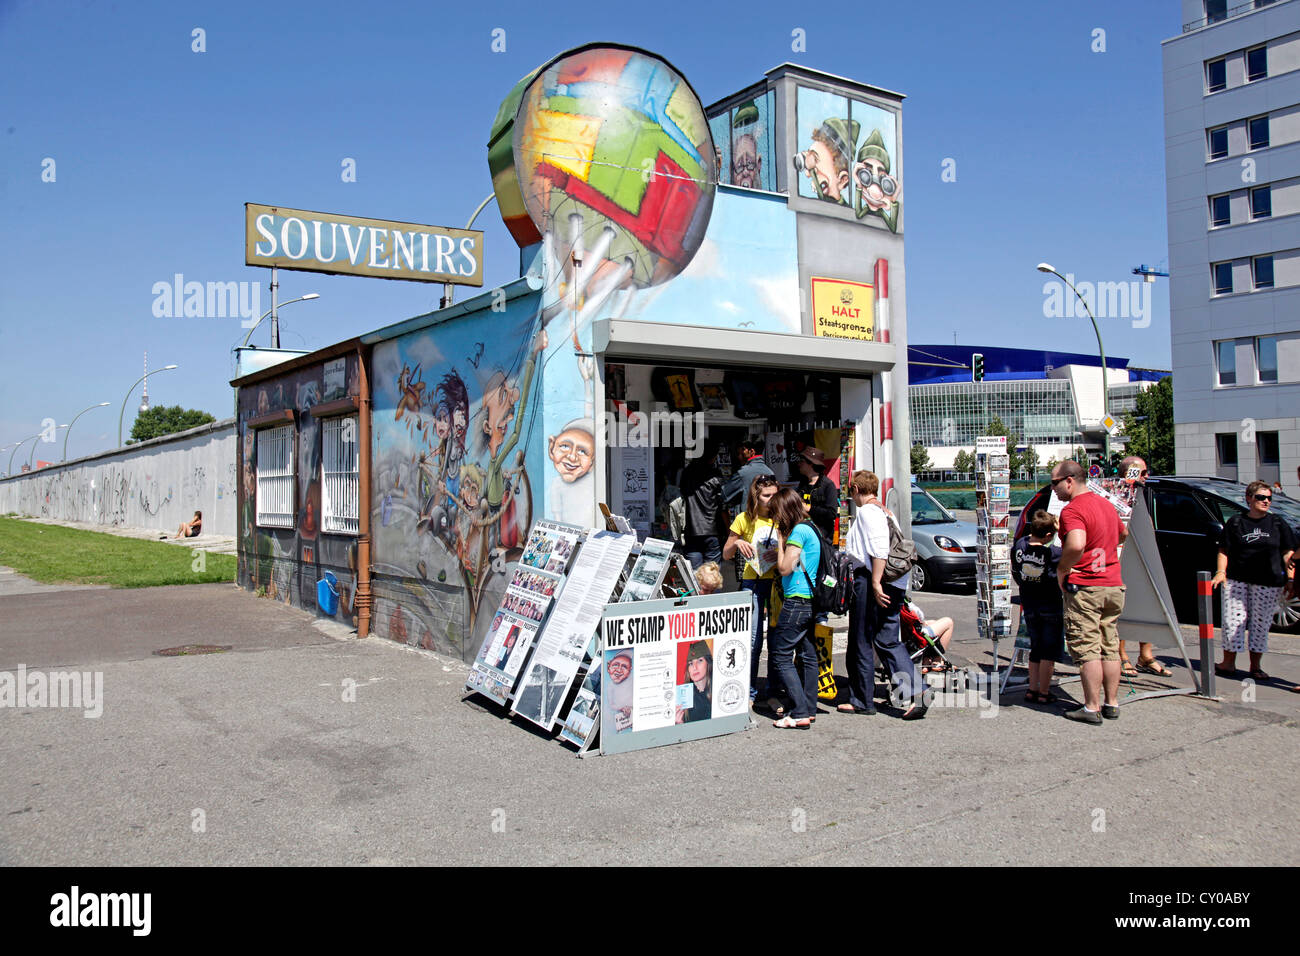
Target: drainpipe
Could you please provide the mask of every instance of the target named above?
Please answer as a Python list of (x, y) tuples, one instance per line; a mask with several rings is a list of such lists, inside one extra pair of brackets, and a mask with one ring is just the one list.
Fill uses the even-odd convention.
[(358, 638), (364, 638), (369, 634), (372, 605), (371, 582), (371, 460), (372, 456), (371, 419), (372, 402), (368, 371), (370, 348), (358, 347), (359, 375), (358, 416), (359, 434), (359, 486), (359, 533), (357, 543), (357, 582), (356, 605), (358, 620)]

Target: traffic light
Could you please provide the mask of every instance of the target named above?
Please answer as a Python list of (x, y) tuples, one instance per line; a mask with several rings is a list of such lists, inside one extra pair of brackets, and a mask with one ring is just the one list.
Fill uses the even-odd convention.
[(972, 382), (980, 382), (984, 380), (984, 356), (980, 353), (972, 353)]

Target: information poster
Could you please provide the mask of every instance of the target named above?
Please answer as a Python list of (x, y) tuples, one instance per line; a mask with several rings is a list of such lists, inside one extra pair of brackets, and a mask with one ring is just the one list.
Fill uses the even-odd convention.
[(594, 662), (592, 683), (599, 686), (601, 753), (621, 752), (733, 732), (748, 725), (750, 630), (753, 611), (745, 593), (698, 596), (681, 603), (669, 600), (609, 606), (600, 625), (604, 648), (599, 662)]
[(610, 447), (611, 463), (611, 486), (612, 510), (626, 518), (633, 529), (643, 538), (650, 534), (654, 515), (655, 490), (654, 483), (653, 450), (648, 442), (644, 445), (616, 446)]
[(576, 526), (553, 522), (539, 521), (534, 524), (527, 540), (519, 564), (526, 567), (535, 568), (558, 574), (563, 574), (585, 531)]
[(536, 638), (547, 610), (558, 591), (562, 589), (564, 580), (561, 575), (518, 565), (508, 584), (506, 593), (485, 637), (467, 680), (466, 688), (482, 694), (499, 703), (505, 704)]
[(665, 540), (648, 538), (643, 543), (641, 552), (630, 574), (620, 597), (620, 602), (641, 601), (660, 597), (659, 592), (664, 576), (672, 557), (673, 543)]
[(600, 622), (601, 616), (636, 541), (635, 535), (591, 530), (568, 575), (564, 588), (537, 643), (525, 676), (516, 693), (513, 711), (547, 730), (552, 728), (568, 690), (587, 653), (588, 645)]

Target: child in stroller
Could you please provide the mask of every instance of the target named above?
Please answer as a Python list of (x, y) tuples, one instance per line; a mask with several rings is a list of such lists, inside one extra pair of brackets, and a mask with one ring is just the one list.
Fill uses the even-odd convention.
[(918, 661), (921, 666), (921, 673), (941, 673), (954, 668), (946, 652), (953, 636), (954, 622), (949, 616), (927, 621), (923, 612), (914, 602), (906, 601), (900, 612), (900, 636), (913, 661)]

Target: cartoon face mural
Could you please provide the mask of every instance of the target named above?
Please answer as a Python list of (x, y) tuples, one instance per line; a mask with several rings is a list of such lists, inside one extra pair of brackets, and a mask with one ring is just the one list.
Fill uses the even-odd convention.
[(897, 114), (872, 104), (823, 91), (798, 87), (797, 143), (800, 149), (793, 158), (800, 196), (819, 199), (852, 208), (858, 220), (871, 221), (878, 219), (892, 232), (898, 231), (902, 194), (901, 176), (897, 160)]
[(770, 119), (774, 106), (775, 95), (771, 90), (761, 95), (741, 103), (711, 118), (710, 126), (720, 157), (719, 180), (735, 186), (771, 190), (776, 189), (773, 145)]

